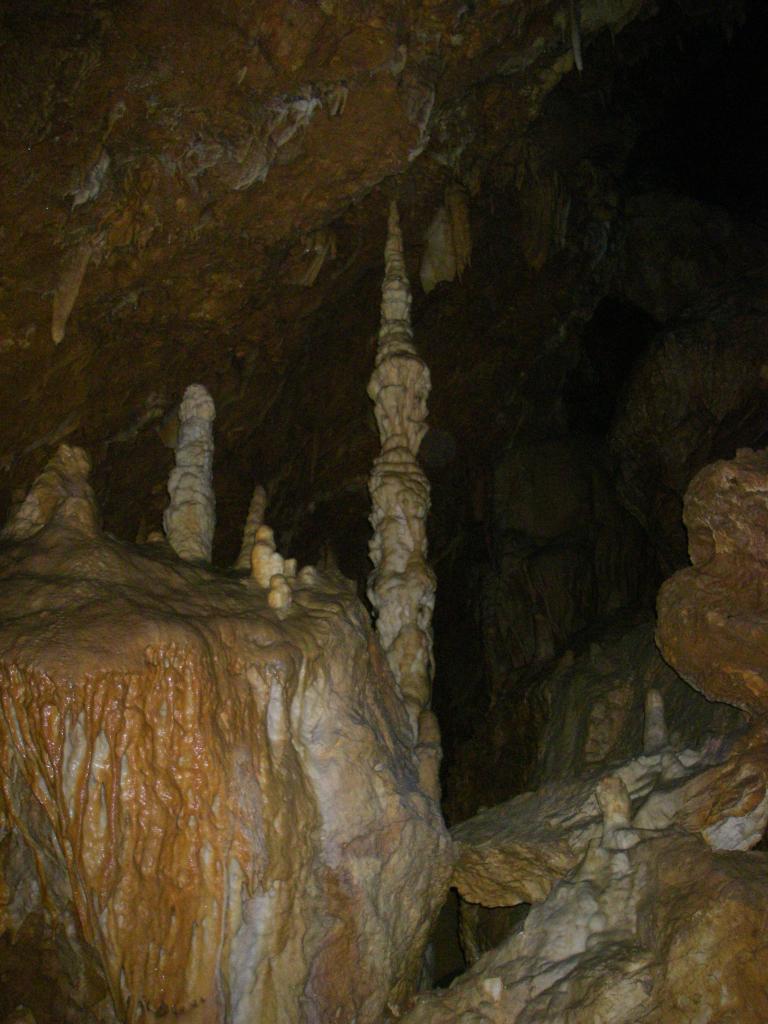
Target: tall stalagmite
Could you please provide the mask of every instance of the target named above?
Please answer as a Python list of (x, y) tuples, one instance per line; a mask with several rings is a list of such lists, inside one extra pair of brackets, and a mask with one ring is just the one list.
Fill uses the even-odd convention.
[(427, 726), (433, 732), (436, 723), (420, 715), (430, 702), (433, 667), (431, 616), (434, 608), (435, 578), (427, 562), (426, 520), (430, 504), (429, 483), (416, 458), (425, 431), (430, 372), (413, 345), (410, 318), (411, 296), (403, 258), (402, 239), (397, 208), (394, 201), (390, 207), (378, 348), (375, 366), (367, 391), (373, 402), (382, 448), (374, 464), (369, 484), (372, 501), (371, 523), (375, 531), (369, 549), (374, 568), (369, 580), (368, 594), (376, 613), (376, 628), (391, 669), (399, 685), (422, 739)]
[(170, 501), (164, 515), (164, 529), (170, 545), (182, 559), (192, 562), (210, 562), (215, 524), (215, 501), (212, 483), (214, 402), (202, 385), (192, 384), (186, 390), (179, 411), (179, 425), (175, 465), (170, 475), (168, 486)]

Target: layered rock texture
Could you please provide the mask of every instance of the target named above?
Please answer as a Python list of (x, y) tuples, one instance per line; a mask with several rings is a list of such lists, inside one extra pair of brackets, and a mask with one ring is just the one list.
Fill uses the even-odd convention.
[(591, 846), (578, 869), (554, 889), (549, 899), (533, 908), (522, 926), (493, 951), (487, 953), (446, 992), (423, 998), (403, 1019), (408, 1024), (548, 1024), (559, 1020), (580, 1024), (638, 1024), (642, 1021), (675, 1024), (732, 1019), (747, 1024), (760, 1024), (768, 1012), (764, 978), (768, 963), (762, 935), (768, 894), (766, 854), (716, 854), (699, 840), (672, 832), (653, 835), (626, 827), (619, 842), (608, 834)]
[(305, 570), (292, 582), (290, 607), (273, 608), (257, 578), (221, 575), (180, 562), (162, 545), (138, 548), (121, 544), (100, 531), (83, 452), (62, 447), (7, 529), (0, 565), (0, 845), (2, 852), (0, 930), (19, 937), (35, 915), (48, 945), (61, 947), (64, 977), (73, 961), (82, 977), (61, 1000), (78, 1019), (148, 1021), (169, 1014), (183, 1021), (378, 1021), (388, 1002), (395, 1007), (414, 983), (431, 920), (444, 895), (450, 866), (449, 845), (437, 804), (419, 786), (420, 757), (403, 704), (371, 633), (366, 613), (343, 580)]

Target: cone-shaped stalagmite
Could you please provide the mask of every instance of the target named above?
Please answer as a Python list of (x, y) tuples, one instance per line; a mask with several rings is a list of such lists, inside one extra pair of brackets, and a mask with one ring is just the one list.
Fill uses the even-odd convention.
[(374, 533), (369, 550), (374, 569), (369, 581), (369, 598), (375, 610), (377, 632), (391, 668), (415, 720), (429, 704), (433, 666), (431, 621), (434, 604), (435, 580), (427, 561), (426, 519), (430, 504), (429, 484), (416, 458), (426, 428), (427, 400), (430, 388), (430, 371), (413, 346), (410, 319), (410, 291), (405, 269), (397, 208), (393, 202), (390, 210), (378, 351), (368, 393), (374, 404), (382, 449), (374, 464), (369, 485), (372, 501), (371, 521)]

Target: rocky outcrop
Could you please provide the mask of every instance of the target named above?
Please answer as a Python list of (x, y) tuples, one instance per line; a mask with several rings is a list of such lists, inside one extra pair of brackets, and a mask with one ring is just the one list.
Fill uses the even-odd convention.
[(758, 443), (765, 433), (766, 362), (768, 358), (764, 311), (768, 286), (763, 268), (758, 269), (708, 296), (659, 337), (636, 364), (611, 431), (610, 443), (618, 461), (618, 491), (624, 503), (645, 527), (656, 548), (665, 576), (681, 566), (686, 561), (686, 541), (681, 519), (683, 495), (696, 472), (715, 459), (732, 456), (737, 446)]
[(553, 668), (534, 687), (536, 698), (545, 709), (546, 723), (541, 734), (533, 780), (537, 787), (553, 781), (578, 778), (601, 766), (627, 760), (643, 749), (645, 708), (649, 693), (656, 691), (663, 698), (672, 746), (677, 747), (702, 747), (709, 737), (732, 732), (745, 717), (728, 705), (707, 700), (690, 687), (662, 658), (654, 642), (655, 623), (646, 620), (635, 624), (620, 621), (594, 635), (583, 650), (568, 650)]
[(649, 835), (627, 828), (618, 843), (609, 831), (592, 844), (577, 871), (557, 885), (549, 899), (533, 908), (523, 924), (497, 948), (487, 953), (446, 991), (421, 997), (414, 1009), (402, 1019), (407, 1024), (545, 1024), (566, 1020), (571, 1024), (639, 1024), (650, 1021), (671, 1024), (731, 1019), (742, 1024), (762, 1024), (768, 1015), (764, 973), (768, 968), (768, 956), (762, 936), (768, 897), (768, 856), (761, 853), (714, 853), (699, 839), (670, 832)]
[[(693, 697), (694, 720), (687, 728), (704, 736), (698, 748), (681, 747), (678, 722), (665, 720), (663, 693), (646, 685), (655, 677), (679, 703), (681, 684), (646, 654), (630, 693), (644, 694), (644, 721), (628, 722), (626, 714), (594, 715), (600, 690), (594, 676), (565, 671), (558, 688), (574, 683), (572, 714), (581, 706), (582, 729), (560, 727), (550, 730), (547, 743), (576, 739), (565, 751), (565, 777), (559, 780), (551, 759), (545, 770), (554, 780), (453, 828), (457, 857), (453, 881), (464, 901), (461, 919), (463, 947), (473, 966), (445, 992), (421, 997), (405, 1019), (411, 1024), (468, 1021), (507, 1022), (608, 1021), (612, 1024), (729, 1019), (759, 1024), (768, 1011), (760, 970), (764, 970), (763, 924), (768, 908), (765, 854), (748, 854), (761, 840), (768, 820), (768, 717), (764, 700), (768, 668), (761, 657), (759, 639), (766, 631), (762, 585), (767, 519), (768, 453), (742, 450), (733, 461), (716, 463), (697, 474), (685, 498), (692, 565), (664, 584), (659, 599), (658, 641), (664, 657), (710, 700), (725, 700), (743, 710), (751, 722), (699, 714)], [(620, 764), (588, 769), (589, 763), (608, 761), (633, 735), (643, 743), (643, 753)], [(615, 688), (627, 683), (614, 667), (607, 675)], [(732, 726), (726, 734), (705, 736), (716, 724)]]
[(711, 700), (724, 701), (744, 710), (751, 717), (761, 718), (768, 714), (768, 656), (765, 642), (768, 619), (765, 591), (768, 572), (765, 553), (768, 542), (768, 452), (742, 449), (733, 460), (717, 462), (699, 472), (686, 492), (684, 518), (688, 532), (691, 567), (677, 573), (663, 585), (659, 594), (657, 640), (664, 657), (691, 684)]
[(39, 920), (41, 942), (60, 949), (71, 1005), (79, 1006), (84, 1019), (149, 1021), (168, 1014), (187, 1022), (379, 1021), (387, 1003), (396, 1008), (414, 984), (429, 926), (444, 896), (450, 868), (449, 844), (437, 804), (419, 786), (420, 762), (405, 708), (370, 629), (367, 615), (344, 581), (304, 570), (290, 585), (291, 603), (275, 607), (258, 579), (222, 575), (179, 561), (162, 545), (128, 547), (101, 532), (83, 454), (63, 447), (15, 520), (0, 559), (0, 932), (28, 937), (30, 919)]
[[(673, 748), (666, 743), (624, 763), (576, 780), (554, 783), (481, 813), (451, 830), (458, 854), (452, 882), (466, 901), (492, 907), (541, 902), (549, 893), (553, 884), (576, 867), (602, 828), (600, 802), (595, 795), (618, 779), (627, 796), (627, 813), (637, 828), (655, 830), (672, 827), (698, 833), (715, 849), (749, 849), (758, 842), (768, 821), (768, 730), (761, 725), (743, 736), (719, 737), (697, 750)], [(649, 710), (652, 725), (660, 707), (661, 696), (653, 690)], [(657, 745), (648, 728), (648, 748)]]
[(622, 252), (614, 287), (628, 300), (646, 312), (659, 324), (666, 324), (730, 282), (734, 284), (747, 272), (754, 269), (765, 256), (765, 240), (760, 231), (734, 219), (725, 209), (671, 192), (646, 192), (629, 198), (623, 211)]
[[(471, 714), (472, 733), (455, 752), (446, 784), (449, 814), (457, 821), (475, 812), (480, 802), (488, 806), (532, 785), (542, 729), (554, 707), (565, 705), (542, 681), (542, 674), (553, 672), (553, 659), (565, 656), (575, 635), (597, 620), (606, 620), (625, 607), (653, 598), (647, 543), (637, 525), (616, 497), (604, 451), (598, 443), (587, 447), (574, 437), (516, 441), (505, 453), (495, 470), (488, 497), (485, 563), (470, 576), (476, 596), (465, 613), (475, 616), (481, 647), (478, 655), (485, 701), (482, 715), (475, 708), (460, 708), (464, 730)], [(624, 749), (626, 757), (638, 748)]]

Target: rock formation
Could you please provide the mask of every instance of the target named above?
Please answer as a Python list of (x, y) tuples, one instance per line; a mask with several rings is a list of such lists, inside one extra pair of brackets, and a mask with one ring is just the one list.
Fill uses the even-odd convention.
[(439, 207), (430, 224), (425, 237), (425, 246), (420, 266), (420, 278), (423, 289), (428, 293), (440, 282), (448, 282), (460, 277), (471, 261), (472, 242), (466, 191), (458, 183), (446, 187), (444, 204)]
[(244, 528), (241, 548), (234, 567), (241, 569), (250, 569), (253, 549), (258, 529), (263, 524), (267, 501), (266, 491), (262, 485), (257, 484), (254, 488)]
[(698, 839), (670, 831), (650, 834), (633, 828), (621, 829), (618, 841), (607, 820), (604, 836), (593, 841), (578, 869), (557, 885), (549, 899), (533, 908), (523, 924), (499, 946), (486, 954), (445, 992), (424, 996), (402, 1020), (407, 1024), (543, 1024), (566, 1020), (571, 1024), (637, 1024), (647, 1021), (681, 1024), (730, 1019), (745, 1024), (762, 1024), (768, 1014), (764, 974), (768, 967), (768, 957), (761, 937), (768, 898), (768, 854), (714, 853)]
[(191, 385), (186, 389), (179, 411), (179, 429), (176, 444), (176, 464), (170, 475), (168, 486), (170, 501), (164, 515), (163, 524), (168, 541), (175, 552), (185, 561), (210, 563), (211, 559), (215, 521), (215, 500), (212, 484), (214, 403), (202, 385)]
[(367, 590), (376, 615), (376, 629), (389, 664), (411, 712), (417, 735), (423, 726), (427, 734), (436, 730), (434, 719), (423, 718), (430, 703), (433, 665), (431, 618), (434, 605), (435, 579), (426, 559), (427, 547), (426, 520), (429, 509), (429, 483), (416, 458), (426, 428), (426, 406), (430, 388), (429, 370), (414, 348), (410, 323), (410, 293), (403, 256), (398, 210), (394, 202), (390, 208), (378, 351), (367, 393), (374, 403), (382, 450), (376, 458), (369, 485), (372, 502), (371, 522), (374, 532), (369, 551), (374, 567)]
[[(397, 1005), (414, 981), (432, 917), (443, 898), (449, 869), (448, 842), (435, 801), (418, 787), (419, 763), (405, 708), (371, 634), (365, 612), (346, 586), (305, 571), (292, 583), (290, 607), (275, 605), (256, 579), (231, 579), (175, 560), (162, 549), (126, 547), (100, 532), (83, 453), (62, 447), (5, 534), (11, 541), (0, 556), (0, 836), (13, 836), (19, 855), (4, 862), (0, 930), (18, 932), (31, 913), (42, 913), (49, 933), (77, 959), (84, 947), (94, 949), (119, 1020), (148, 1021), (168, 1013), (183, 1021), (252, 1021), (378, 1020), (387, 1002)], [(89, 1010), (97, 1020), (113, 1020), (108, 1001)]]
[[(584, 761), (571, 761), (569, 774), (452, 828), (457, 855), (453, 881), (463, 899), (462, 937), (471, 968), (445, 991), (421, 996), (404, 1019), (409, 1024), (476, 1022), (543, 1024), (564, 1019), (575, 1024), (735, 1020), (759, 1024), (768, 1012), (763, 972), (768, 966), (761, 937), (768, 906), (767, 855), (748, 852), (761, 841), (768, 819), (768, 719), (762, 697), (766, 673), (757, 648), (757, 633), (765, 634), (760, 585), (767, 528), (765, 495), (768, 484), (768, 453), (739, 452), (735, 460), (706, 467), (692, 483), (685, 500), (693, 567), (677, 574), (663, 586), (659, 601), (658, 639), (665, 657), (710, 699), (723, 698), (744, 709), (753, 721), (705, 739), (698, 747), (681, 747), (666, 721), (661, 690), (645, 688), (645, 720), (635, 737), (642, 737), (643, 752), (623, 762), (588, 768)], [(494, 919), (486, 909), (529, 905), (529, 913), (506, 916), (506, 937), (490, 951), (485, 936), (505, 921), (498, 908)], [(616, 751), (621, 730), (603, 751), (604, 759)], [(591, 701), (581, 692), (582, 716), (589, 718)]]
[(701, 470), (692, 481), (685, 495), (684, 519), (688, 532), (691, 567), (677, 573), (663, 585), (659, 594), (657, 639), (664, 657), (691, 684), (711, 700), (724, 701), (744, 710), (752, 718), (763, 718), (768, 712), (768, 658), (765, 641), (768, 618), (765, 596), (767, 571), (765, 555), (768, 532), (768, 452), (743, 449), (730, 461), (719, 461)]
[[(600, 835), (602, 803), (594, 794), (610, 784), (605, 780), (618, 779), (626, 793), (634, 825), (644, 829), (678, 828), (699, 833), (714, 849), (749, 849), (758, 842), (768, 821), (768, 751), (766, 727), (761, 726), (741, 737), (706, 742), (699, 750), (676, 750), (665, 744), (616, 766), (577, 779), (550, 784), (481, 813), (451, 830), (458, 851), (453, 883), (466, 900), (489, 907), (538, 902), (546, 897), (554, 883), (578, 865), (590, 843)], [(656, 692), (651, 703), (651, 718), (646, 724), (659, 736), (665, 731), (660, 693)]]

